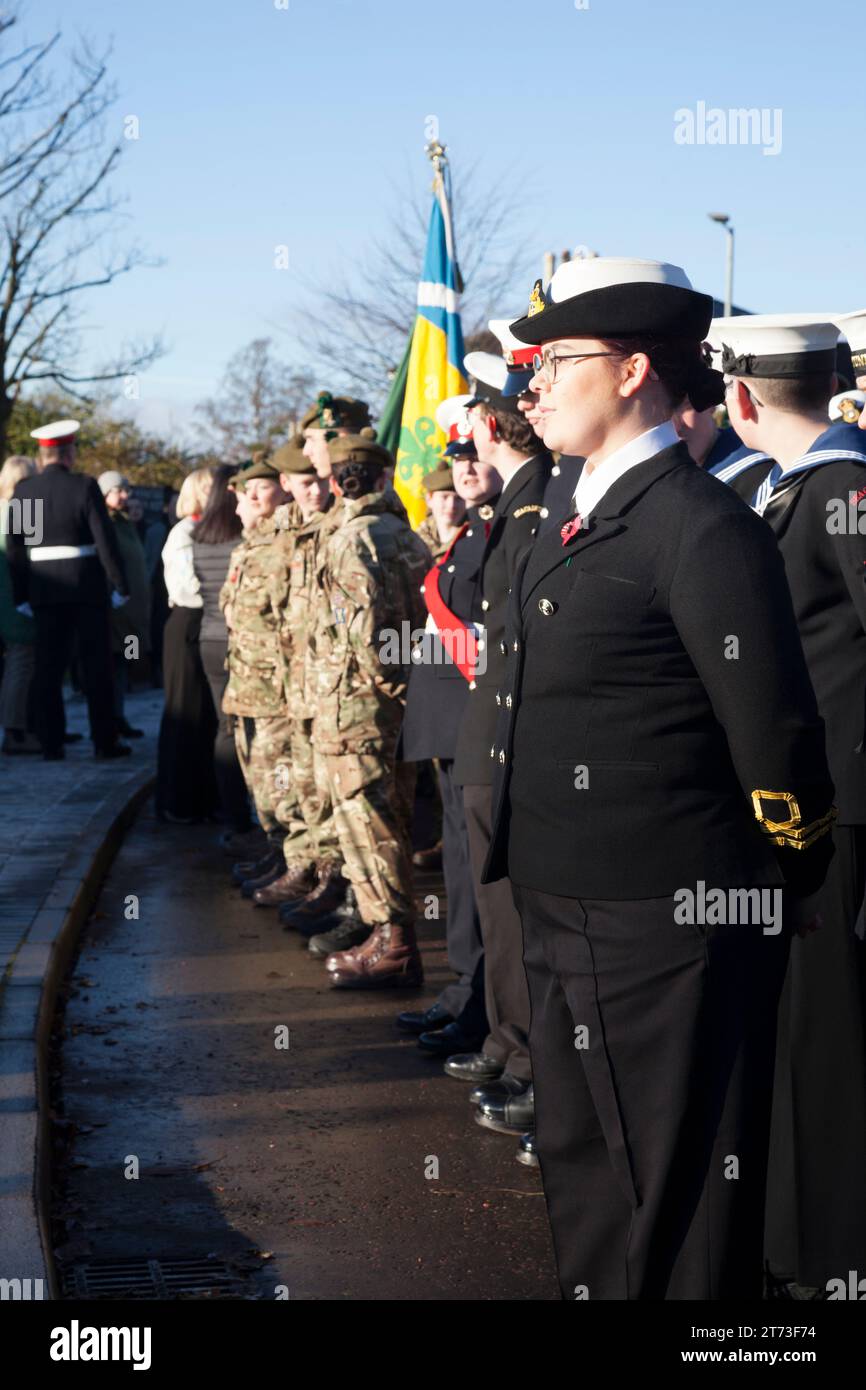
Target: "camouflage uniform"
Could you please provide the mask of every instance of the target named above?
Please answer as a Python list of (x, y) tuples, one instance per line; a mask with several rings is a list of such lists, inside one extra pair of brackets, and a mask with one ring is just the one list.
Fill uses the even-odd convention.
[(322, 512), (279, 536), (277, 542), (283, 553), (280, 590), (273, 588), (274, 606), (279, 614), (286, 703), (292, 714), (290, 745), (293, 786), (293, 796), (280, 809), (280, 821), (286, 833), (284, 852), (287, 862), (342, 863), (342, 855), (333, 822), (330, 801), (316, 786), (313, 773), (312, 714), (306, 703), (305, 678), (308, 628), (314, 602), (316, 540), (326, 513)]
[(223, 712), (238, 717), (235, 732), (239, 759), (252, 792), (260, 822), (274, 848), (282, 848), (284, 835), (280, 825), (287, 813), (286, 804), (291, 802), (291, 722), (285, 700), (284, 681), (284, 659), (273, 595), (280, 583), (280, 569), (285, 563), (283, 550), (274, 544), (276, 537), (297, 524), (300, 514), (294, 504), (284, 504), (247, 534), (232, 555), (227, 578), (220, 595), (221, 607), (232, 604), (228, 657), (229, 678), (223, 701)]
[(315, 608), (310, 625), (304, 677), (306, 710), (313, 712), (313, 770), (318, 796), (331, 798), (336, 831), (345, 861), (344, 873), (353, 885), (362, 921), (373, 926), (391, 923), (411, 927), (414, 921), (409, 829), (414, 768), (402, 766), (398, 785), (395, 752), (403, 715), (408, 668), (398, 663), (401, 653), (385, 651), (382, 630), (392, 631), (395, 640), (408, 647), (409, 631), (424, 621), (420, 585), (430, 563), (429, 551), (406, 524), (404, 507), (389, 489), (350, 500), (342, 498), (321, 523), (315, 549), (314, 592)]
[(422, 540), (429, 550), (433, 560), (440, 558), (447, 550), (450, 543), (441, 541), (436, 522), (432, 515), (427, 515), (417, 529), (416, 534)]

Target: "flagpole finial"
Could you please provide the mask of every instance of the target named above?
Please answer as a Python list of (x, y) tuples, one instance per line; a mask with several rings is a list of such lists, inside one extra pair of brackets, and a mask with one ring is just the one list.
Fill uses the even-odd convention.
[(446, 146), (438, 140), (431, 140), (425, 147), (425, 153), (433, 165), (435, 171), (438, 175), (447, 161)]

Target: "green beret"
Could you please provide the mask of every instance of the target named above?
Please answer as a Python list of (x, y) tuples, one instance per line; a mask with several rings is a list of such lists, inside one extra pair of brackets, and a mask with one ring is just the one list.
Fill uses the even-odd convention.
[(280, 474), (313, 475), (317, 473), (312, 461), (303, 454), (304, 439), (302, 434), (298, 433), (288, 442), (280, 447), (272, 456), (271, 461)]
[(305, 413), (301, 421), (301, 430), (312, 428), (327, 430), (344, 429), (360, 430), (371, 425), (370, 410), (366, 402), (346, 396), (334, 396), (329, 392), (321, 392), (316, 400)]
[(243, 489), (248, 481), (258, 478), (267, 478), (279, 482), (279, 470), (275, 468), (269, 459), (263, 459), (257, 462), (250, 463), (235, 474), (233, 480), (235, 487)]
[(441, 467), (425, 475), (422, 480), (423, 489), (429, 493), (448, 490), (455, 491), (451, 467)]
[(337, 437), (329, 442), (328, 449), (331, 465), (335, 474), (350, 464), (358, 463), (381, 470), (393, 466), (394, 462), (390, 450), (361, 434), (352, 434)]

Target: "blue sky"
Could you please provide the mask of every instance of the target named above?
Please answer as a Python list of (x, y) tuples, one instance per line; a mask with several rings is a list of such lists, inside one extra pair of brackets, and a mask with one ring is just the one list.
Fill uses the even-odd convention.
[[(128, 142), (114, 188), (125, 197), (128, 232), (166, 263), (95, 292), (88, 306), (85, 353), (98, 360), (123, 338), (162, 331), (171, 350), (142, 381), (142, 421), (190, 437), (192, 405), (214, 390), (228, 356), (254, 337), (272, 333), (288, 360), (303, 361), (303, 346), (290, 325), (307, 281), (323, 280), (362, 258), (365, 244), (386, 232), (395, 186), (411, 171), (422, 190), (430, 177), (423, 150), (425, 117), (435, 115), (456, 168), (478, 162), (511, 180), (514, 236), (538, 248), (527, 264), (527, 282), (501, 312), (519, 312), (545, 250), (585, 244), (602, 253), (659, 257), (684, 265), (695, 284), (722, 297), (725, 236), (705, 215), (714, 209), (730, 213), (737, 232), (735, 300), (758, 311), (852, 309), (866, 304), (866, 176), (858, 173), (866, 132), (866, 60), (862, 5), (843, 0), (826, 9), (804, 0), (728, 0), (714, 7), (689, 0), (562, 0), (443, 0), (423, 4), (381, 0), (209, 0), (65, 0), (31, 0), (23, 25), (35, 37), (57, 24), (71, 42), (78, 31), (114, 43), (111, 72), (119, 90), (115, 119), (137, 115), (141, 138)], [(675, 111), (708, 107), (781, 110), (781, 151), (768, 157), (758, 145), (681, 145), (674, 140)], [(274, 269), (274, 246), (289, 247), (289, 270)]]

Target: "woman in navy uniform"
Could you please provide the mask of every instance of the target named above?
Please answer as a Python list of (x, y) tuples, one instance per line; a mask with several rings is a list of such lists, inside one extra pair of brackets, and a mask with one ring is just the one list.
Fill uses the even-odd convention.
[(500, 722), (494, 747), (494, 826), (485, 879), (510, 875), (523, 927), (538, 1149), (564, 1299), (714, 1299), (761, 1296), (762, 1230), (776, 1009), (788, 952), (778, 892), (786, 879), (801, 892), (818, 886), (831, 853), (832, 791), (820, 723), (775, 539), (741, 500), (694, 465), (670, 418), (686, 398), (699, 410), (722, 399), (723, 379), (709, 368), (703, 347), (713, 300), (694, 291), (682, 269), (657, 262), (600, 258), (561, 265), (543, 296), (538, 284), (527, 317), (511, 326), (518, 338), (543, 344), (535, 378), (548, 448), (586, 456), (572, 517), (525, 556), (512, 585)]

